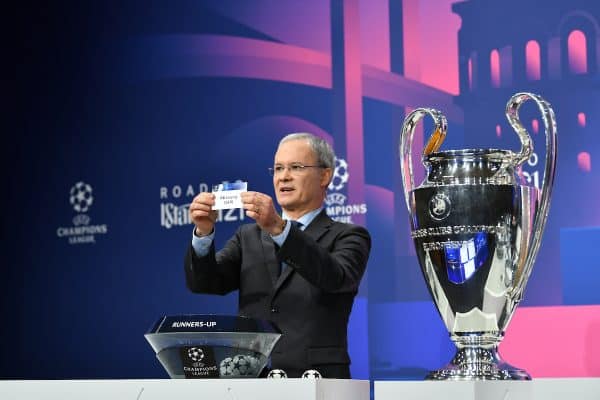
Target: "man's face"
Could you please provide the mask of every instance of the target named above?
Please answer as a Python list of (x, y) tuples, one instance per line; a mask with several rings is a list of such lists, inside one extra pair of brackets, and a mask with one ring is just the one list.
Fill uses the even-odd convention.
[[(296, 218), (321, 206), (325, 190), (328, 184), (331, 173), (331, 169), (320, 168), (314, 167), (319, 165), (317, 158), (307, 140), (301, 139), (286, 141), (280, 145), (275, 155), (274, 162), (276, 171), (273, 177), (273, 182), (277, 201), (285, 212)], [(296, 168), (300, 165), (313, 167)]]

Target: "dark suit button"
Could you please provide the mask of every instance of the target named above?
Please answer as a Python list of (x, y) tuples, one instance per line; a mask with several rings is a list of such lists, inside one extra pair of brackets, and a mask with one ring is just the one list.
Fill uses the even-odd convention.
[(277, 313), (279, 312), (278, 308), (274, 307), (271, 309), (271, 313)]

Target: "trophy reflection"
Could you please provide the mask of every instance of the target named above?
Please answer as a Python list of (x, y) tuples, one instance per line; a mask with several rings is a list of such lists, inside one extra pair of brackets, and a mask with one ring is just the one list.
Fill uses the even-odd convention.
[[(407, 116), (402, 127), (400, 156), (405, 198), (410, 217), (411, 232), (420, 266), (431, 295), (457, 349), (455, 356), (447, 366), (428, 375), (426, 379), (441, 380), (524, 380), (531, 379), (526, 371), (512, 366), (501, 359), (497, 350), (506, 328), (522, 296), (539, 248), (548, 213), (556, 160), (556, 125), (554, 113), (548, 102), (539, 96), (529, 93), (517, 93), (509, 101), (506, 108), (506, 116), (521, 141), (521, 150), (517, 153), (508, 150), (488, 149), (473, 149), (438, 151), (446, 135), (447, 125), (445, 117), (437, 110), (419, 107)], [(527, 100), (533, 100), (541, 112), (546, 134), (546, 152), (544, 176), (540, 189), (522, 184), (521, 165), (528, 160), (533, 151), (531, 138), (519, 120), (519, 108)], [(426, 171), (426, 178), (420, 186), (415, 187), (412, 169), (411, 147), (416, 124), (427, 115), (434, 119), (435, 130), (425, 147), (422, 158)]]

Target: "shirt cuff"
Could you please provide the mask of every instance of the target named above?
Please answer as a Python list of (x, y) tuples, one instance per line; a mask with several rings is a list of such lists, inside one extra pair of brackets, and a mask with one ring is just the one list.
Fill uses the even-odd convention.
[(284, 228), (282, 232), (278, 235), (271, 235), (272, 240), (279, 246), (281, 247), (285, 241), (288, 235), (291, 228), (291, 224), (289, 220), (286, 220), (286, 223)]
[(199, 257), (203, 257), (208, 255), (211, 245), (214, 239), (215, 234), (214, 229), (209, 235), (200, 237), (195, 235), (195, 227), (192, 238), (192, 246), (196, 255)]

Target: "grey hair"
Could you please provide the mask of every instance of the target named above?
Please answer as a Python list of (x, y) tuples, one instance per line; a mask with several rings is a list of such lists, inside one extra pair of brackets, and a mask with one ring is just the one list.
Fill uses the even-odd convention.
[(335, 169), (335, 154), (330, 144), (321, 138), (309, 133), (292, 133), (287, 135), (280, 140), (279, 145), (286, 142), (294, 140), (307, 140), (312, 149), (317, 157), (318, 164), (326, 168)]

